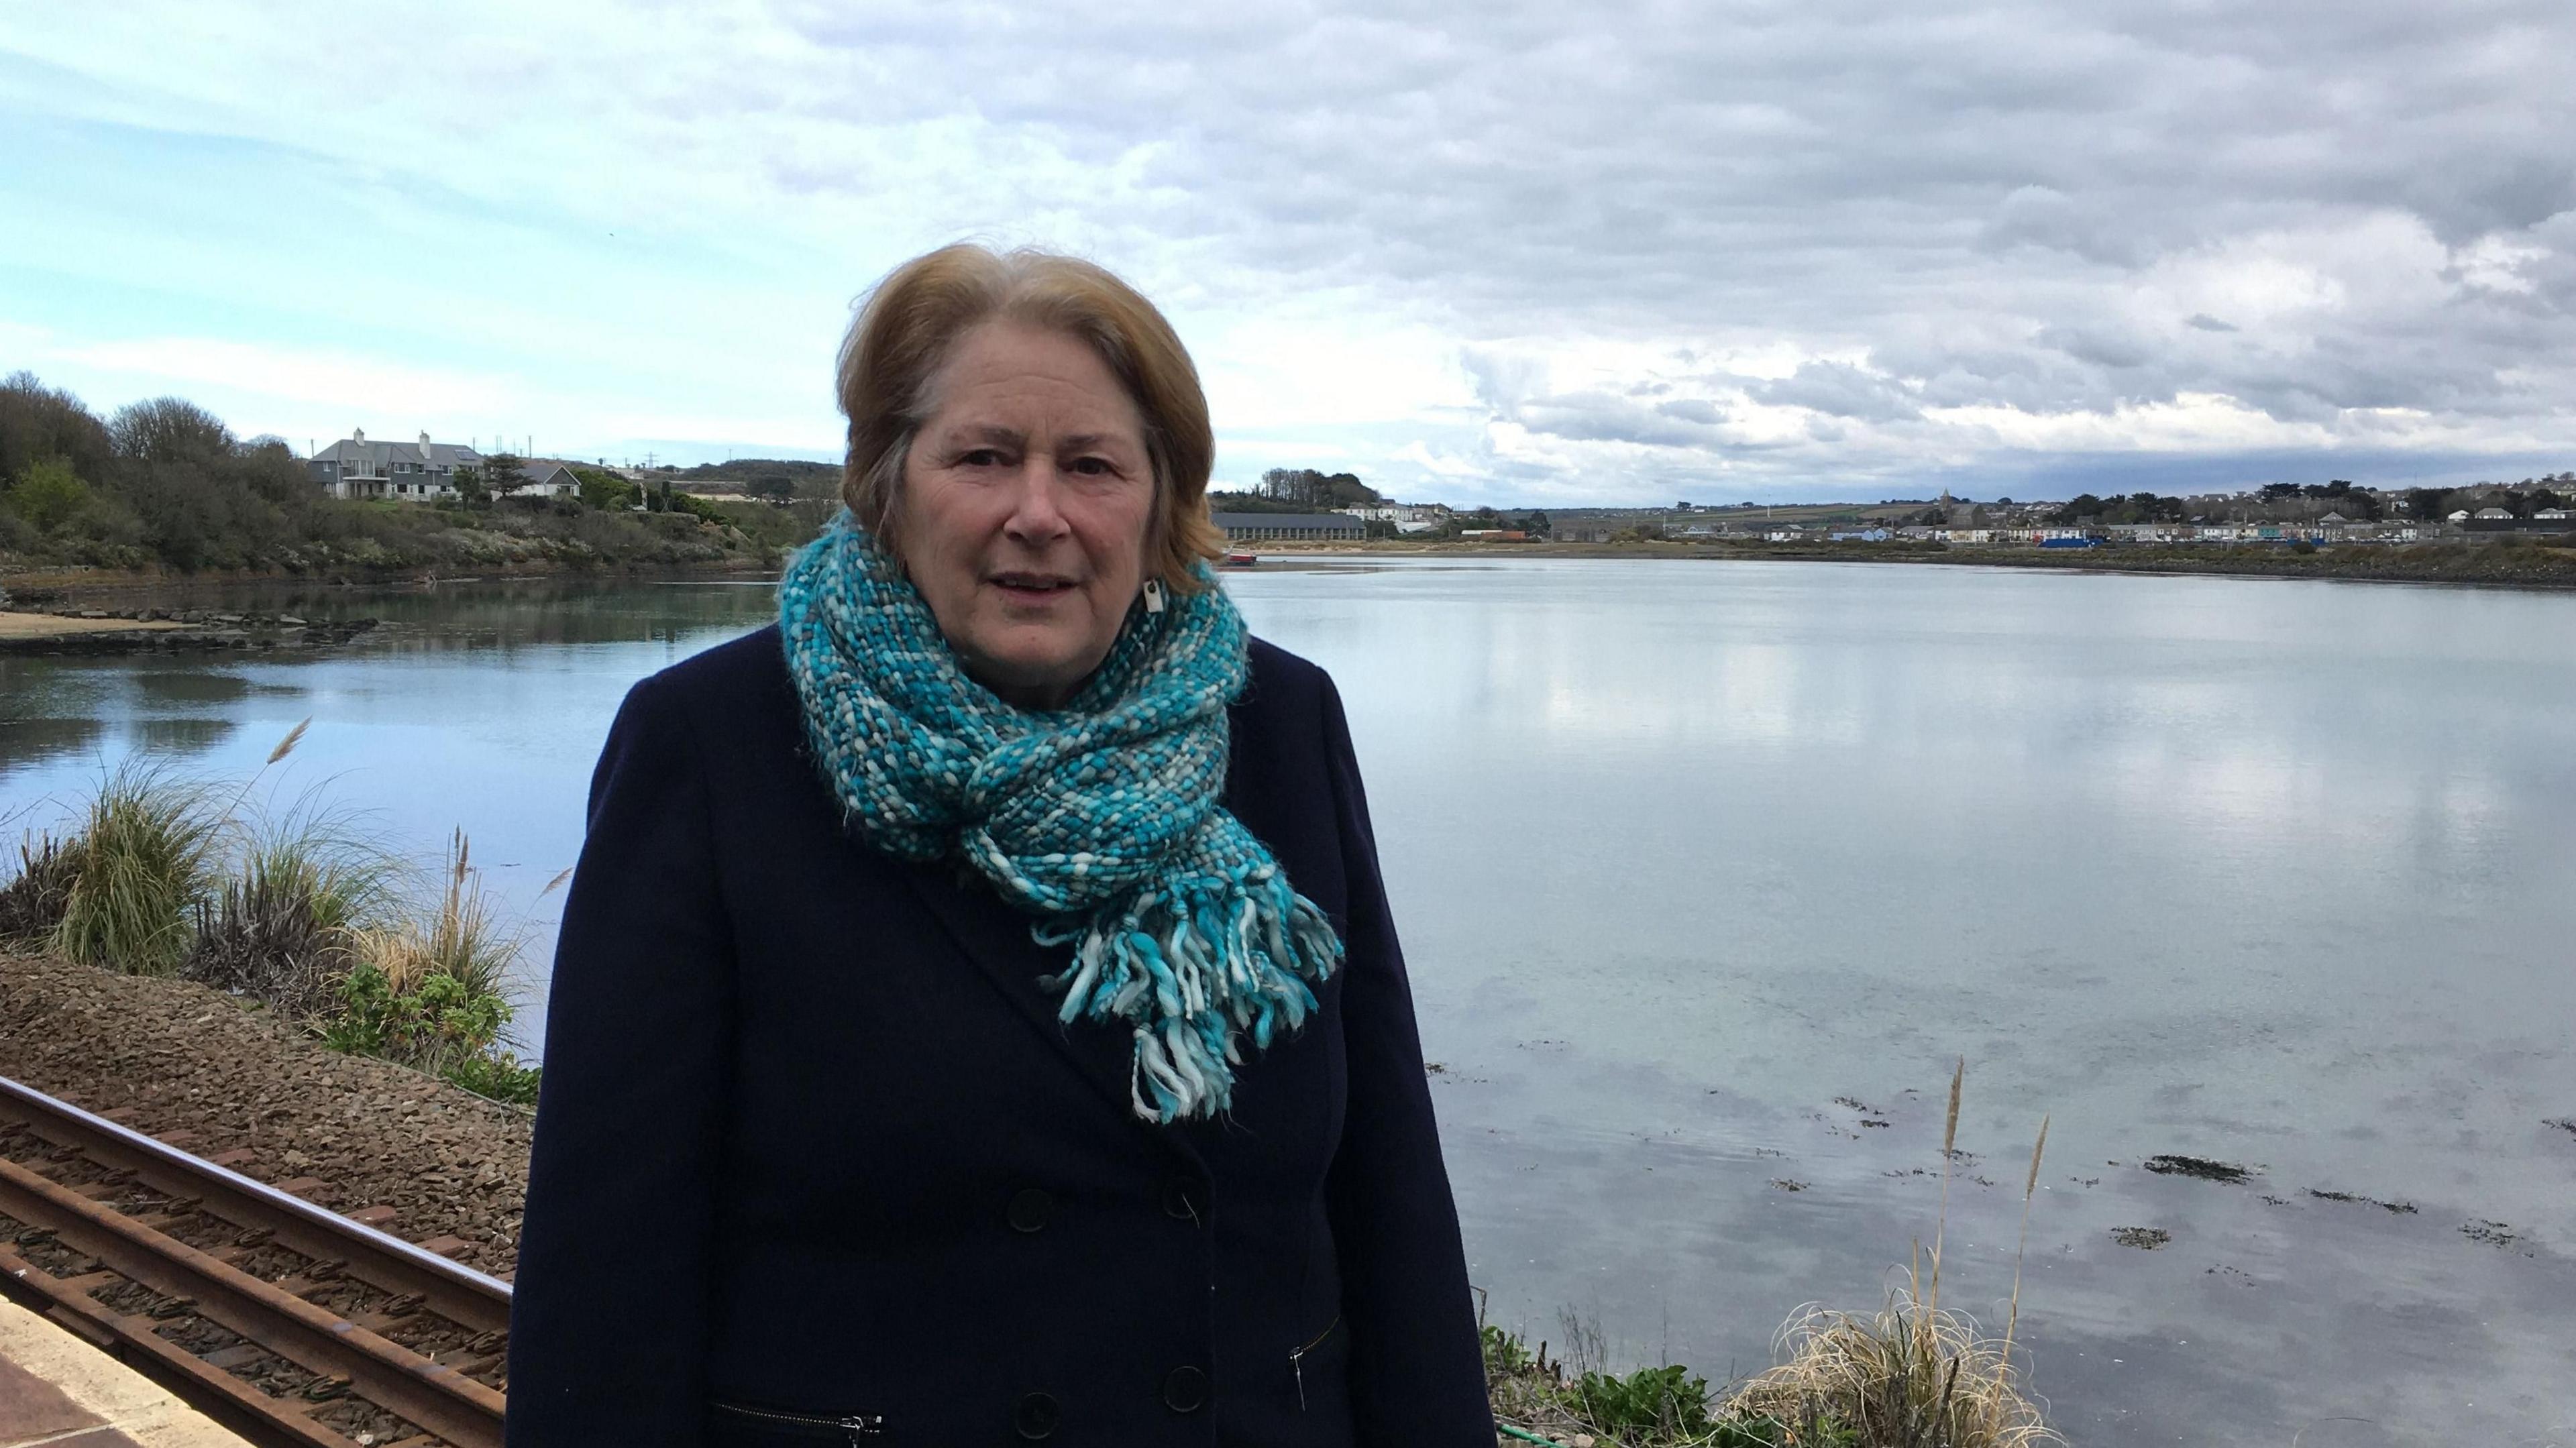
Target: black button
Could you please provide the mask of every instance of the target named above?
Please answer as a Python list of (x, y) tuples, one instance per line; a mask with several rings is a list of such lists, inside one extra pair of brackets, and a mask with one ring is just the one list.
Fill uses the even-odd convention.
[(1163, 1189), (1163, 1207), (1169, 1217), (1196, 1223), (1202, 1220), (1201, 1196), (1195, 1184), (1185, 1178), (1174, 1177), (1166, 1180)]
[(1041, 1392), (1031, 1392), (1022, 1397), (1014, 1412), (1014, 1427), (1021, 1438), (1037, 1440), (1049, 1437), (1059, 1424), (1061, 1415), (1058, 1403), (1051, 1395)]
[(1007, 1210), (1007, 1219), (1011, 1227), (1022, 1233), (1034, 1233), (1043, 1229), (1051, 1216), (1054, 1206), (1052, 1196), (1042, 1189), (1031, 1188), (1018, 1191), (1010, 1200)]
[(1163, 1400), (1170, 1409), (1179, 1413), (1191, 1413), (1206, 1402), (1208, 1386), (1206, 1374), (1196, 1367), (1184, 1365), (1173, 1370), (1167, 1377), (1163, 1386)]

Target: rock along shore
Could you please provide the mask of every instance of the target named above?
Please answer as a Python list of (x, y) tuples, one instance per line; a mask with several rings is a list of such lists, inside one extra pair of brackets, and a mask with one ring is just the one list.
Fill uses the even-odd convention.
[(200, 609), (141, 608), (118, 610), (62, 605), (51, 610), (0, 610), (0, 654), (94, 654), (192, 650), (268, 650), (324, 647), (345, 643), (377, 626), (373, 618), (310, 620), (295, 615)]

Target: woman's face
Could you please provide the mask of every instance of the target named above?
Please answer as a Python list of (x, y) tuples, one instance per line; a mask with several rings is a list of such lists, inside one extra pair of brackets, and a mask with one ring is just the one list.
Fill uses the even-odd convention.
[(981, 324), (961, 337), (932, 386), (932, 409), (906, 456), (897, 536), (902, 562), (967, 672), (1007, 701), (1027, 709), (1063, 704), (1106, 656), (1144, 580), (1144, 550), (1155, 490), (1139, 407), (1088, 344), (1060, 333), (997, 320)]

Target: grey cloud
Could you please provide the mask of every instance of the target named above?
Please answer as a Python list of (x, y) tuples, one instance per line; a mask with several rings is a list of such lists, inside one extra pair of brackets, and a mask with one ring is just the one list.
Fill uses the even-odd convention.
[[(2036, 3), (1852, 16), (1777, 1), (1685, 23), (1621, 6), (1571, 24), (1549, 7), (1415, 3), (1363, 18), (1312, 9), (1165, 27), (1158, 11), (1114, 9), (1108, 21), (1008, 10), (1009, 24), (977, 30), (976, 69), (1008, 84), (959, 86), (978, 111), (1062, 137), (1070, 150), (1148, 146), (1151, 191), (1216, 203), (1164, 215), (1272, 286), (1351, 286), (1470, 336), (1671, 336), (1696, 350), (1757, 333), (1885, 357), (1946, 318), (2018, 316), (2020, 345), (2060, 359), (1892, 369), (1928, 400), (2104, 409), (2139, 397), (2243, 387), (2301, 417), (2435, 379), (2453, 395), (2500, 397), (2527, 341), (2461, 339), (2422, 356), (2423, 314), (2344, 309), (2250, 364), (2141, 337), (2118, 315), (2121, 290), (2158, 262), (2252, 236), (2334, 232), (2378, 213), (2403, 212), (2454, 244), (2497, 230), (2538, 237), (2576, 198), (2564, 136), (2576, 133), (2576, 101), (2546, 56), (2576, 52), (2576, 19), (2561, 4), (2509, 3), (2435, 13), (2391, 0), (2209, 14), (2138, 3), (2080, 9)], [(1775, 395), (1860, 421), (1912, 416), (1912, 396), (1820, 373), (1789, 380)], [(2576, 330), (2563, 311), (2538, 319), (2558, 355), (2576, 355)], [(2186, 324), (2201, 334), (2249, 325), (2200, 312)], [(2380, 358), (2370, 367), (2337, 362), (2338, 349)], [(2484, 304), (2532, 311), (2528, 292)]]
[[(572, 147), (624, 146), (651, 162), (630, 172), (561, 164), (543, 201), (633, 211), (633, 196), (589, 190), (657, 177), (653, 206), (678, 217), (710, 206), (756, 267), (795, 248), (817, 270), (962, 234), (1036, 236), (1079, 247), (1122, 270), (1177, 310), (1393, 321), (1445, 337), (1486, 416), (1571, 443), (1641, 444), (1671, 452), (1655, 485), (1766, 467), (1782, 484), (1903, 469), (1954, 407), (2108, 414), (2125, 405), (2217, 393), (2282, 418), (2331, 426), (2352, 409), (2422, 408), (2427, 428), (2498, 447), (2567, 438), (2576, 449), (2576, 9), (2563, 0), (2417, 0), (2175, 6), (2161, 0), (2054, 0), (1918, 8), (1746, 0), (1720, 9), (1612, 3), (1573, 12), (1537, 0), (1175, 7), (907, 1), (754, 5), (702, 25), (675, 6), (654, 27), (625, 26), (607, 60), (570, 46), (527, 50), (506, 71), (510, 95), (578, 95)], [(1807, 438), (1756, 451), (1727, 419), (1732, 393), (1810, 410)], [(499, 109), (475, 101), (488, 64), (454, 66), (463, 100), (419, 122), (469, 139)], [(1804, 364), (1760, 383), (1709, 372), (1754, 356)], [(653, 53), (623, 32), (708, 37)], [(1549, 359), (1650, 358), (1552, 374)]]
[(1913, 396), (1897, 382), (1846, 363), (1812, 362), (1803, 364), (1788, 378), (1753, 384), (1746, 391), (1764, 403), (1803, 407), (1828, 416), (1883, 422), (1911, 419), (1921, 415)]

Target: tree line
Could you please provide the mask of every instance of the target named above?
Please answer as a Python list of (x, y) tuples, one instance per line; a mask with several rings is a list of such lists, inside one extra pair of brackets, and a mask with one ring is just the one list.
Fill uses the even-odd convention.
[[(310, 465), (275, 437), (239, 438), (217, 415), (180, 397), (136, 401), (102, 418), (74, 395), (21, 370), (0, 380), (0, 558), (21, 562), (190, 571), (217, 568), (333, 573), (522, 561), (673, 564), (720, 562), (809, 538), (821, 522), (798, 509), (744, 508), (741, 516), (685, 495), (642, 496), (631, 483), (604, 470), (579, 468), (581, 499), (511, 497), (529, 483), (520, 458), (498, 453), (451, 477), (460, 497), (434, 504), (333, 499), (315, 482)], [(665, 524), (627, 511), (639, 500), (651, 509), (692, 516)]]

